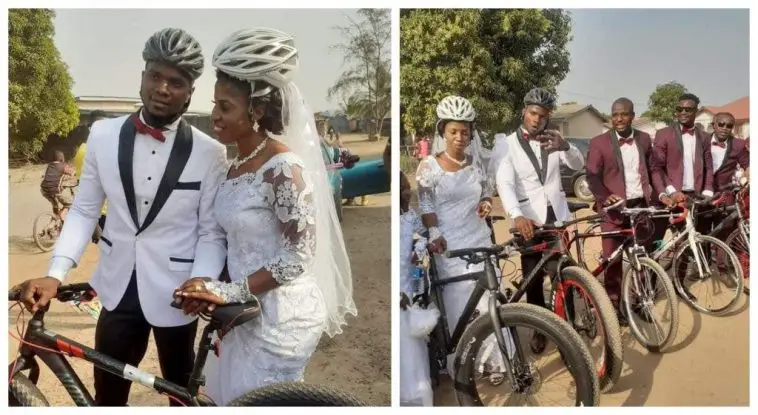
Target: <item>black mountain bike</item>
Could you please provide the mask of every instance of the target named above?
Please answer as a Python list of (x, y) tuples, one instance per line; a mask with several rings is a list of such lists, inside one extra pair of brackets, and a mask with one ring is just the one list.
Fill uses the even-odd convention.
[[(513, 241), (503, 245), (447, 251), (444, 255), (448, 258), (460, 258), (470, 264), (484, 263), (484, 270), (443, 280), (438, 279), (433, 259), (430, 258), (430, 295), (440, 311), (440, 320), (430, 336), (430, 362), (432, 379), (436, 380), (441, 369), (446, 367), (447, 355), (455, 352), (454, 367), (454, 384), (459, 406), (484, 406), (483, 399), (496, 399), (505, 395), (504, 404), (508, 406), (545, 406), (554, 405), (597, 406), (599, 397), (599, 384), (590, 353), (583, 341), (567, 322), (545, 308), (518, 302), (525, 292), (525, 287), (508, 299), (500, 289), (500, 280), (497, 276), (494, 264), (498, 256), (507, 255), (517, 249)], [(442, 292), (447, 285), (472, 280), (477, 282), (451, 337)], [(556, 359), (562, 360), (568, 370), (556, 370), (552, 362), (540, 368), (531, 357), (527, 358), (523, 351), (529, 349), (528, 340), (535, 331), (545, 335), (557, 348)], [(488, 373), (476, 364), (480, 355), (496, 366), (501, 361), (505, 373)], [(552, 390), (546, 383), (567, 374), (569, 378), (567, 384)], [(488, 312), (479, 315), (476, 309), (480, 299), (489, 292)], [(535, 396), (542, 392), (553, 393), (543, 402), (538, 401)], [(557, 396), (567, 398), (574, 402), (570, 404), (554, 403)], [(508, 386), (496, 390), (505, 381)], [(494, 341), (489, 340), (494, 334)]]
[[(225, 332), (259, 317), (261, 308), (256, 300), (248, 303), (219, 306), (209, 314), (200, 316), (209, 321), (203, 331), (189, 384), (185, 387), (173, 383), (112, 358), (45, 328), (44, 317), (50, 305), (37, 311), (27, 325), (18, 357), (9, 364), (9, 406), (50, 406), (44, 395), (36, 386), (40, 372), (38, 358), (49, 367), (62, 384), (77, 406), (94, 406), (95, 401), (64, 355), (79, 358), (91, 363), (98, 368), (153, 389), (175, 401), (190, 406), (216, 406), (212, 400), (199, 391), (205, 382), (203, 370), (209, 352), (216, 349), (212, 344), (212, 334), (217, 331)], [(348, 394), (330, 387), (310, 385), (303, 383), (284, 383), (257, 389), (235, 399), (229, 406), (364, 406), (360, 401)], [(62, 286), (58, 290), (56, 298), (60, 302), (77, 301), (91, 301), (96, 295), (87, 282)], [(12, 289), (9, 293), (9, 301), (19, 302), (20, 292)]]

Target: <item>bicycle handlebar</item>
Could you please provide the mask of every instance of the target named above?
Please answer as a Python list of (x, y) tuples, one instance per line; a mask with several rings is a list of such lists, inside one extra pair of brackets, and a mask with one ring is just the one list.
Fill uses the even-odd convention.
[[(77, 283), (60, 286), (57, 291), (56, 298), (58, 301), (65, 302), (89, 293), (95, 293), (88, 282), (83, 283)], [(21, 290), (19, 285), (8, 290), (8, 301), (21, 301)]]
[(494, 245), (492, 246), (486, 247), (468, 248), (452, 250), (445, 251), (443, 255), (447, 258), (458, 258), (477, 254), (496, 255), (500, 254), (505, 248), (503, 245)]

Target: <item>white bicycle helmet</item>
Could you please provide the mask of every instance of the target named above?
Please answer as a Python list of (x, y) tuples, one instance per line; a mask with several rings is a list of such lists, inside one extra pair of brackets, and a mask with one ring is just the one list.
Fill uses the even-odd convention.
[(463, 97), (451, 95), (446, 97), (441, 100), (436, 109), (437, 117), (442, 120), (474, 122), (476, 118), (476, 112), (470, 102)]
[(182, 29), (172, 28), (165, 28), (153, 34), (146, 42), (142, 54), (143, 58), (146, 62), (155, 61), (161, 61), (172, 65), (184, 72), (193, 80), (197, 80), (202, 75), (204, 66), (204, 59), (201, 46), (191, 35)]
[[(218, 70), (230, 76), (254, 84), (258, 79), (266, 82), (277, 88), (283, 88), (291, 81), (298, 66), (298, 52), (294, 45), (294, 37), (286, 33), (270, 28), (241, 29), (223, 40), (216, 49), (213, 56), (212, 63)], [(267, 88), (266, 90), (253, 92), (253, 97), (267, 94), (271, 90)]]

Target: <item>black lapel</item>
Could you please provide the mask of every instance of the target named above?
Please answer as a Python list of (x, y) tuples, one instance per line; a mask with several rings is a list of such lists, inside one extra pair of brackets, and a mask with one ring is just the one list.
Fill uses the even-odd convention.
[(623, 177), (625, 181), (624, 172), (624, 167), (622, 155), (620, 149), (620, 145), (618, 141), (618, 136), (615, 130), (611, 129), (610, 132), (611, 146), (613, 150), (617, 163), (618, 167), (622, 174), (622, 179)]
[(177, 128), (176, 137), (169, 158), (168, 162), (151, 207), (142, 225), (139, 229), (138, 234), (145, 230), (155, 219), (157, 215), (165, 204), (177, 183), (190, 156), (193, 144), (191, 126), (182, 119)]
[(137, 112), (128, 117), (121, 128), (119, 136), (118, 161), (120, 176), (126, 200), (132, 220), (135, 225), (135, 228), (139, 229), (139, 225), (133, 179), (133, 158), (136, 129), (134, 123), (134, 117), (138, 116)]
[(673, 126), (676, 140), (677, 142), (680, 153), (683, 157), (684, 154), (683, 149), (683, 143), (682, 134), (679, 122), (675, 122)]
[(517, 140), (527, 155), (532, 164), (534, 168), (542, 185), (544, 182), (543, 175), (542, 171), (545, 170), (547, 157), (545, 151), (541, 151), (543, 169), (540, 169), (536, 156), (528, 142), (524, 137), (521, 128), (519, 128), (516, 133), (517, 133)]

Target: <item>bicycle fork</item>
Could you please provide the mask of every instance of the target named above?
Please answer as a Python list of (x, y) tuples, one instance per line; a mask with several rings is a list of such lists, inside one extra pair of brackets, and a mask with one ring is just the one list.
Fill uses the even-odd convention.
[[(502, 296), (498, 290), (498, 280), (490, 260), (485, 263), (485, 271), (487, 282), (487, 289), (489, 293), (488, 310), (494, 333), (500, 354), (504, 363), (506, 375), (514, 392), (523, 392), (529, 385), (525, 383), (529, 378), (525, 372), (523, 362), (526, 361), (522, 352), (516, 331), (510, 328), (508, 329), (511, 340), (511, 345), (514, 350), (509, 353), (505, 338), (499, 312), (499, 300), (502, 300)], [(513, 354), (513, 358), (509, 357)]]

